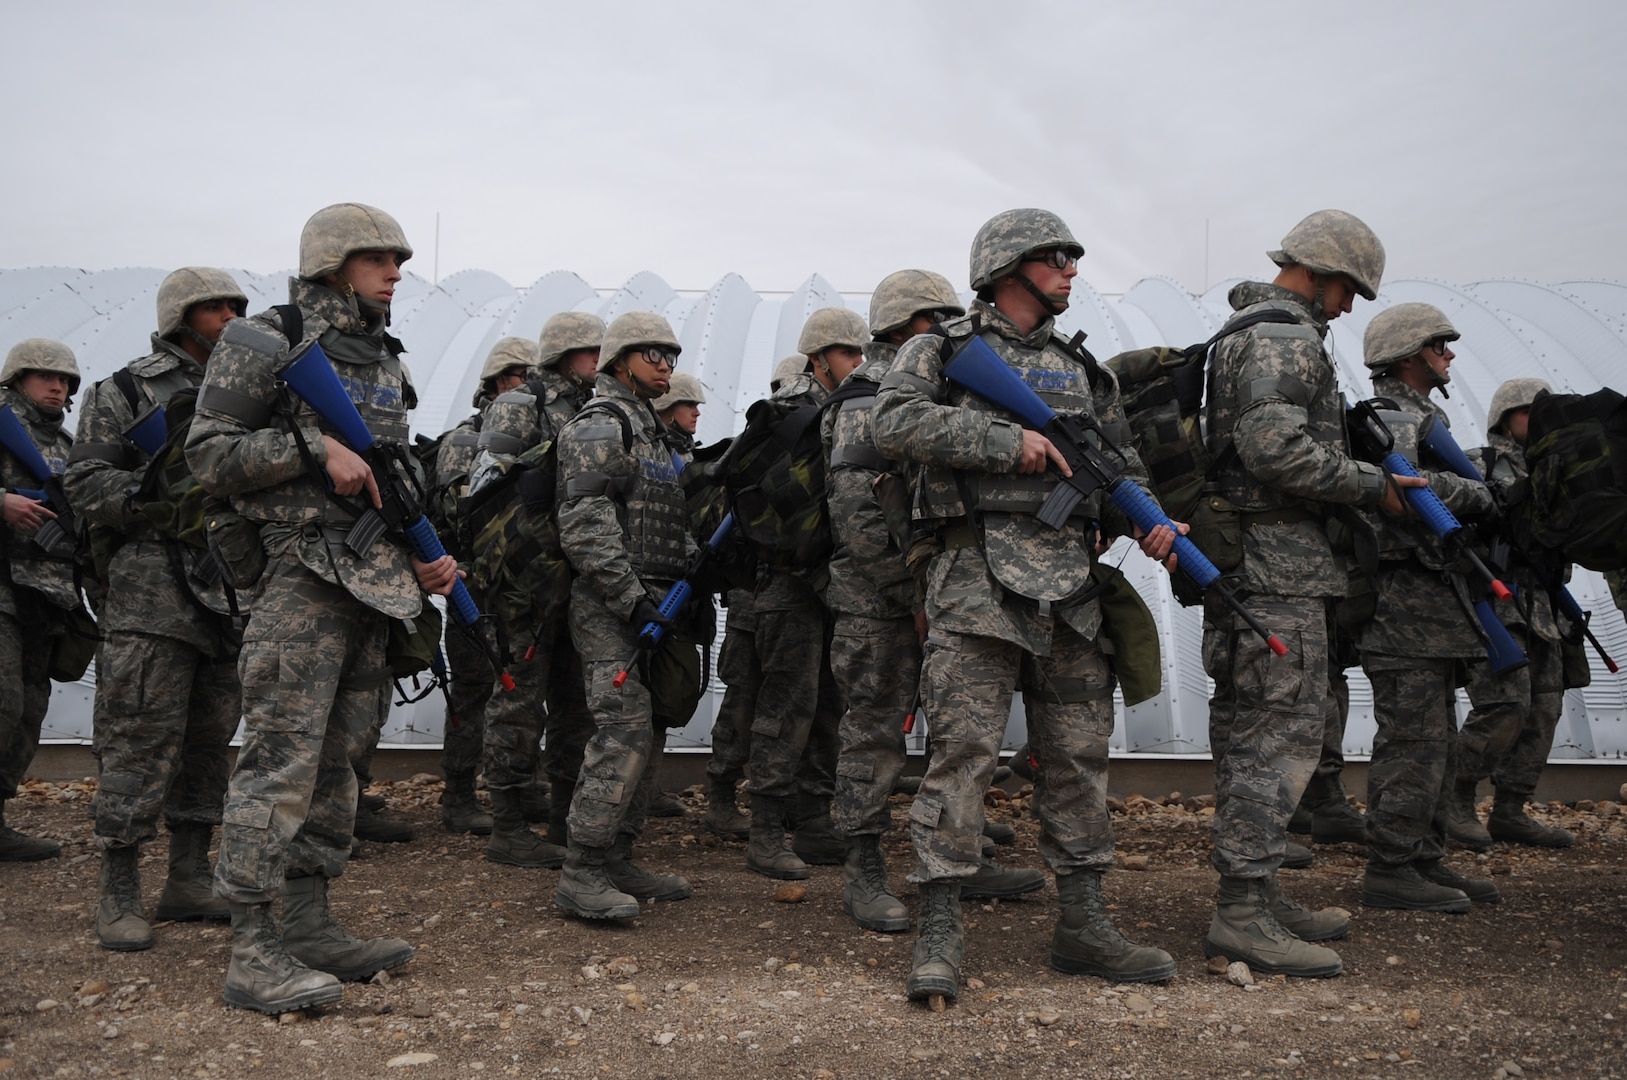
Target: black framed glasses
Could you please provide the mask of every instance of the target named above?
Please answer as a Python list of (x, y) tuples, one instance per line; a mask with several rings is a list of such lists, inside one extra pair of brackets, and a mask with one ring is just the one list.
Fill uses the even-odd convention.
[(675, 370), (679, 352), (668, 347), (660, 346), (644, 346), (637, 350), (647, 364), (653, 367), (665, 366), (670, 370)]
[(1444, 357), (1448, 349), (1449, 339), (1442, 337), (1429, 340), (1424, 346), (1424, 349), (1432, 353), (1437, 357)]
[(1040, 262), (1056, 270), (1062, 271), (1072, 267), (1076, 267), (1078, 257), (1061, 248), (1055, 248), (1042, 251), (1030, 252), (1022, 261), (1027, 262)]
[(957, 317), (960, 313), (952, 311), (939, 309), (940, 310), (930, 310), (919, 313), (936, 325)]

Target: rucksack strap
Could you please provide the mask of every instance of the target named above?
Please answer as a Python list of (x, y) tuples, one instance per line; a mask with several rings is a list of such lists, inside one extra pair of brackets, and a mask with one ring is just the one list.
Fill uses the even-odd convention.
[(143, 409), (144, 402), (136, 383), (134, 375), (126, 368), (119, 369), (112, 374), (112, 381), (124, 396), (131, 410), (132, 416), (139, 416)]
[(271, 310), (278, 313), (284, 336), (291, 346), (296, 345), (302, 340), (304, 323), (302, 310), (295, 304), (275, 305)]
[[(1190, 403), (1190, 411), (1195, 413), (1201, 400), (1200, 391), (1206, 385), (1208, 389), (1208, 401), (1213, 402), (1213, 367), (1206, 362), (1214, 347), (1226, 338), (1257, 325), (1268, 323), (1283, 324), (1301, 322), (1292, 312), (1279, 308), (1264, 308), (1257, 311), (1234, 317), (1227, 321), (1209, 340), (1187, 347), (1186, 354), (1194, 359), (1201, 354), (1206, 358), (1205, 363), (1192, 365), (1176, 374), (1175, 381), (1179, 406), (1185, 411)], [(1225, 444), (1213, 458), (1205, 476), (1211, 480), (1227, 467), (1236, 456), (1235, 440), (1228, 437)], [(1206, 405), (1205, 428), (1209, 427)]]

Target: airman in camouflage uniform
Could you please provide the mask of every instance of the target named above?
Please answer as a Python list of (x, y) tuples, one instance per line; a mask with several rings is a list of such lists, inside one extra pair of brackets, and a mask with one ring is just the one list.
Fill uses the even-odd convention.
[[(382, 442), (408, 439), (406, 413), (416, 399), (396, 341), (386, 330), (395, 285), (411, 249), (395, 219), (375, 208), (347, 202), (319, 210), (305, 225), (300, 242), (299, 277), (290, 282), (291, 305), (230, 323), (208, 365), (187, 447), (188, 463), (203, 486), (257, 525), (265, 561), (239, 659), (246, 735), (229, 782), (215, 886), (230, 905), (234, 940), (224, 996), (228, 1004), (273, 1014), (342, 998), (339, 979), (362, 979), (410, 960), (413, 950), (404, 940), (353, 938), (334, 921), (328, 906), (328, 882), (343, 872), (350, 854), (357, 795), (354, 769), (387, 691), (386, 644), (390, 619), (413, 619), (420, 614), (425, 592), (449, 593), (457, 575), (453, 558), (420, 563), (400, 536), (387, 532), (359, 556), (344, 541), (366, 505), (378, 499), (376, 479), (365, 461), (325, 428), (314, 409), (281, 387), (278, 372), (287, 359), (318, 341), (371, 433)], [(281, 892), (281, 920), (272, 908)]]
[[(563, 618), (542, 625), (503, 627), (512, 648), (519, 653), (510, 669), (515, 688), (497, 696), (487, 716), (484, 753), (486, 784), (492, 799), (495, 825), (485, 856), (489, 861), (530, 868), (559, 866), (565, 861), (570, 803), (593, 724), (585, 695), (582, 663)], [(533, 379), (498, 396), (484, 411), (471, 489), (476, 491), (527, 451), (558, 438), (566, 423), (590, 400), (605, 327), (597, 315), (564, 311), (546, 321), (539, 339), (538, 371)], [(547, 840), (527, 828), (526, 798), (535, 781), (543, 737), (547, 745), (540, 758), (551, 782)]]
[[(746, 868), (774, 879), (803, 879), (809, 876), (808, 864), (841, 864), (848, 846), (834, 833), (829, 812), (834, 791), (840, 705), (831, 665), (832, 618), (821, 597), (828, 577), (827, 565), (789, 567), (764, 562), (760, 567), (752, 604), (757, 624), (754, 639), (762, 674), (751, 732), (750, 766), (746, 788), (752, 802)], [(770, 399), (791, 406), (819, 406), (862, 359), (862, 347), (869, 337), (863, 317), (841, 306), (813, 311), (801, 331), (797, 350), (808, 357), (808, 369), (782, 384)], [(795, 831), (790, 847), (784, 842), (787, 826)]]
[[(763, 678), (756, 642), (757, 622), (752, 588), (730, 588), (725, 594), (726, 617), (724, 639), (717, 656), (717, 674), (726, 687), (710, 736), (710, 757), (706, 768), (708, 809), (703, 823), (708, 831), (720, 836), (748, 837), (751, 819), (737, 808), (736, 789), (744, 775), (751, 748), (751, 727), (755, 716), (758, 691)], [(807, 370), (807, 358), (798, 352), (780, 361), (770, 382), (770, 394), (776, 393), (784, 382)]]
[(1329, 320), (1349, 310), (1355, 295), (1374, 298), (1384, 267), (1384, 249), (1370, 229), (1348, 213), (1316, 212), (1295, 226), (1270, 258), (1281, 268), (1273, 282), (1243, 282), (1228, 297), (1239, 316), (1272, 307), (1293, 317), (1290, 323), (1263, 322), (1224, 337), (1210, 358), (1207, 439), (1222, 495), (1241, 511), (1241, 563), (1228, 575), (1255, 615), (1288, 645), (1288, 655), (1277, 658), (1255, 632), (1216, 599), (1205, 602), (1204, 660), (1230, 731), (1214, 732), (1216, 805), (1212, 861), (1221, 876), (1216, 912), (1205, 940), (1205, 953), (1247, 962), (1254, 970), (1310, 977), (1333, 977), (1343, 968), (1336, 952), (1312, 942), (1343, 936), (1349, 923), (1335, 912), (1309, 912), (1282, 894), (1275, 878), (1286, 848), (1286, 825), (1316, 765), (1327, 721), (1329, 603), (1345, 591), (1346, 571), (1334, 554), (1323, 521), (1329, 504), (1384, 505), (1395, 514), (1402, 506), (1378, 467), (1353, 460), (1344, 451), (1343, 409), (1333, 365), (1323, 343)]
[[(1569, 831), (1535, 822), (1525, 811), (1547, 761), (1563, 706), (1564, 682), (1563, 644), (1552, 589), (1563, 580), (1565, 567), (1537, 564), (1510, 546), (1502, 576), (1505, 583), (1518, 590), (1516, 603), (1497, 605), (1497, 613), (1528, 659), (1527, 665), (1497, 675), (1486, 662), (1472, 665), (1467, 689), (1472, 707), (1458, 736), (1456, 776), (1447, 811), (1447, 835), (1475, 850), (1485, 850), (1496, 839), (1545, 847), (1569, 847), (1575, 840)], [(1504, 514), (1513, 514), (1528, 493), (1528, 473), (1524, 454), (1530, 407), (1537, 394), (1551, 389), (1542, 379), (1520, 378), (1504, 382), (1493, 395), (1487, 422), (1489, 446), (1468, 452)], [(1473, 810), (1477, 784), (1490, 776), (1496, 789), (1493, 810), (1485, 826)]]
[[(480, 808), (473, 792), (483, 753), (486, 708), (498, 679), (482, 640), (451, 626), (446, 636), (446, 655), (450, 679), (448, 708), (441, 761), (447, 785), (442, 797), (442, 823), (452, 831), (486, 835), (492, 831), (492, 817)], [(472, 405), (476, 411), (447, 433), (437, 454), (436, 469), (440, 521), (447, 524), (441, 535), (454, 535), (458, 500), (468, 494), (470, 476), (478, 453), (485, 409), (499, 396), (520, 387), (530, 377), (538, 359), (538, 344), (522, 337), (504, 337), (488, 353)], [(453, 552), (463, 558), (467, 552)]]
[(167, 275), (157, 293), (158, 330), (152, 336), (153, 352), (93, 388), (80, 419), (79, 438), (64, 482), (75, 505), (91, 524), (105, 528), (120, 539), (107, 567), (108, 589), (100, 614), (101, 646), (94, 719), (102, 761), (94, 829), (105, 848), (96, 931), (103, 947), (116, 950), (144, 949), (154, 942), (141, 905), (137, 847), (154, 837), (161, 807), (170, 832), (170, 872), (155, 915), (160, 919), (226, 919), (226, 903), (213, 895), (209, 851), (213, 828), (220, 823), (227, 779), (229, 744), (242, 711), (236, 661), (247, 597), (227, 596), (215, 572), (204, 574), (208, 553), (163, 533), (131, 507), (130, 493), (140, 484), (151, 458), (125, 434), (140, 414), (203, 382), (205, 366), (226, 325), (246, 311), (247, 297), (229, 274), (216, 268), (186, 267)]
[[(924, 465), (915, 507), (916, 526), (934, 532), (940, 548), (927, 567), (925, 609), (929, 627), (921, 679), (921, 704), (933, 728), (930, 765), (909, 813), (922, 902), (910, 998), (956, 997), (964, 942), (959, 884), (980, 871), (984, 795), (993, 775), (1016, 688), (1023, 691), (1030, 736), (1040, 766), (1034, 789), (1042, 853), (1056, 874), (1063, 910), (1052, 938), (1051, 966), (1120, 981), (1162, 980), (1176, 969), (1167, 952), (1133, 945), (1107, 918), (1100, 879), (1112, 862), (1112, 836), (1106, 805), (1108, 743), (1113, 724), (1112, 675), (1098, 642), (1102, 611), (1089, 591), (1097, 516), (1111, 533), (1128, 533), (1130, 524), (1098, 497), (1085, 499), (1061, 529), (1042, 526), (1034, 517), (1065, 464), (1057, 447), (1012, 415), (944, 377), (945, 353), (977, 334), (1055, 409), (1095, 422), (1124, 455), (1126, 474), (1145, 481), (1145, 468), (1129, 441), (1114, 377), (1055, 332), (1055, 318), (1066, 310), (1082, 247), (1056, 214), (1024, 208), (998, 214), (979, 230), (971, 249), (971, 283), (978, 296), (968, 315), (942, 323), (943, 334), (918, 335), (903, 345), (883, 381), (873, 411), (873, 440), (881, 455)], [(1175, 536), (1162, 527), (1142, 540), (1143, 551), (1162, 560)]]
[(690, 885), (681, 876), (648, 874), (632, 862), (631, 847), (640, 832), (653, 778), (653, 709), (643, 675), (623, 676), (630, 659), (640, 653), (641, 630), (651, 622), (673, 627), (658, 607), (670, 587), (682, 577), (695, 545), (688, 531), (687, 507), (661, 423), (649, 403), (666, 392), (680, 347), (667, 321), (657, 315), (635, 311), (616, 318), (604, 335), (593, 402), (566, 424), (558, 444), (560, 546), (579, 576), (573, 581), (569, 617), (572, 638), (583, 661), (594, 725), (572, 799), (569, 823), (569, 852), (554, 900), (561, 909), (584, 918), (628, 918), (637, 914), (639, 899), (682, 900), (691, 895)]
[[(1468, 582), (1450, 557), (1420, 523), (1409, 521), (1383, 523), (1378, 532), (1378, 572), (1372, 584), (1377, 608), (1358, 638), (1363, 668), (1371, 684), (1377, 725), (1368, 777), (1367, 842), (1369, 860), (1363, 884), (1362, 904), (1376, 907), (1463, 913), (1472, 901), (1495, 903), (1500, 897), (1491, 881), (1465, 878), (1444, 867), (1445, 810), (1452, 780), (1456, 722), (1455, 690), (1467, 662), (1483, 655)], [(1440, 309), (1421, 303), (1402, 303), (1384, 310), (1370, 322), (1364, 336), (1364, 361), (1373, 374), (1375, 394), (1415, 422), (1388, 421), (1399, 454), (1423, 466), (1431, 488), (1461, 522), (1486, 517), (1494, 511), (1487, 486), (1419, 461), (1419, 441), (1424, 423), (1448, 424), (1445, 413), (1429, 399), (1432, 389), (1446, 387), (1458, 333)]]
[[(36, 752), (51, 693), (48, 670), (54, 645), (66, 630), (67, 613), (81, 607), (73, 566), (73, 538), (52, 525), (56, 515), (42, 502), (23, 492), (40, 490), (40, 482), (15, 455), (0, 450), (0, 488), (5, 526), (0, 544), (5, 573), (0, 575), (0, 861), (31, 861), (59, 856), (59, 844), (17, 832), (4, 824), (3, 803), (13, 798)], [(59, 342), (37, 338), (20, 341), (9, 351), (0, 374), (0, 404), (9, 407), (48, 466), (59, 473), (69, 458), (72, 440), (62, 428), (62, 420), (81, 381), (73, 351)]]

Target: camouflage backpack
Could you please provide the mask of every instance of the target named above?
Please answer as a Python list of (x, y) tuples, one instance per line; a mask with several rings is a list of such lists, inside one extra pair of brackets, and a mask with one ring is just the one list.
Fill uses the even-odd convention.
[[(1211, 339), (1183, 348), (1157, 347), (1124, 352), (1106, 361), (1119, 381), (1122, 407), (1149, 475), (1151, 491), (1170, 518), (1190, 524), (1192, 541), (1223, 571), (1235, 567), (1241, 559), (1236, 523), (1236, 508), (1214, 493), (1205, 497), (1204, 488), (1214, 469), (1204, 439), (1202, 411), (1208, 359), (1215, 345), (1230, 335), (1262, 322), (1296, 322), (1292, 313), (1277, 309), (1265, 309), (1229, 321)], [(1171, 580), (1178, 599), (1187, 605), (1201, 602), (1201, 594), (1184, 575)]]
[[(467, 569), (472, 583), (482, 588), (488, 610), (497, 617), (501, 633), (518, 634), (559, 617), (568, 602), (572, 571), (560, 545), (557, 522), (557, 444), (549, 439), (526, 451), (498, 477), (458, 502), (458, 524), (461, 545), (472, 554)], [(630, 449), (634, 438), (629, 418), (618, 408), (606, 403), (591, 402), (582, 410), (597, 409), (614, 415), (621, 423), (624, 447)]]
[(1512, 524), (1517, 542), (1529, 550), (1550, 549), (1561, 553), (1565, 559), (1599, 571), (1627, 570), (1627, 402), (1619, 392), (1606, 388), (1591, 394), (1540, 394), (1530, 407), (1528, 440), (1525, 451), (1529, 473), (1530, 496), (1517, 510)]
[(720, 464), (729, 508), (735, 515), (738, 532), (753, 546), (760, 560), (778, 568), (815, 568), (828, 559), (835, 548), (826, 506), (826, 457), (820, 434), (819, 419), (825, 410), (851, 398), (876, 394), (877, 384), (864, 380), (849, 380), (820, 403), (799, 405), (768, 399), (759, 400), (748, 409), (746, 425)]

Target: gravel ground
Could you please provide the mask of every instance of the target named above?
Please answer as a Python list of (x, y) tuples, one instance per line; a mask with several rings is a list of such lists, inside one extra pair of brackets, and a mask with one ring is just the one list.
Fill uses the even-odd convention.
[[(914, 936), (863, 933), (841, 912), (841, 868), (818, 868), (799, 901), (744, 869), (743, 843), (718, 841), (699, 830), (700, 795), (684, 793), (690, 816), (654, 823), (640, 850), (648, 866), (683, 871), (696, 886), (691, 901), (654, 906), (628, 925), (589, 925), (561, 917), (551, 903), (555, 874), (486, 864), (480, 839), (447, 834), (437, 823), (438, 782), (427, 776), (374, 787), (419, 828), (412, 844), (367, 845), (334, 890), (334, 910), (353, 932), (406, 937), (418, 950), (413, 963), (369, 984), (349, 984), (342, 1004), (276, 1018), (225, 1008), (220, 999), (230, 934), (221, 924), (158, 924), (153, 950), (119, 954), (99, 949), (92, 928), (98, 866), (86, 811), (94, 783), (32, 784), (7, 809), (12, 825), (63, 841), (62, 860), (0, 866), (0, 1077), (450, 1076), (599, 1076), (746, 1078), (979, 1077), (1615, 1077), (1627, 1072), (1627, 940), (1627, 817), (1618, 803), (1538, 807), (1534, 814), (1579, 833), (1576, 847), (1555, 853), (1499, 846), (1488, 855), (1455, 854), (1453, 864), (1494, 876), (1506, 900), (1461, 917), (1368, 911), (1357, 906), (1363, 853), (1353, 847), (1320, 847), (1314, 868), (1283, 874), (1293, 896), (1354, 911), (1342, 978), (1317, 982), (1270, 978), (1243, 987), (1210, 970), (1200, 951), (1215, 883), (1206, 861), (1208, 809), (1200, 799), (1130, 797), (1114, 811), (1122, 868), (1107, 879), (1117, 924), (1138, 940), (1171, 950), (1181, 967), (1168, 984), (1129, 988), (1051, 972), (1044, 964), (1055, 908), (1053, 888), (1024, 901), (967, 905), (968, 943), (961, 1000), (936, 1015), (902, 997)], [(1003, 861), (1037, 867), (1036, 828), (1021, 791), (989, 809), (1019, 832)], [(895, 830), (887, 848), (897, 881), (906, 864), (903, 797), (895, 797)], [(142, 861), (148, 906), (155, 902), (166, 864), (161, 842)]]

